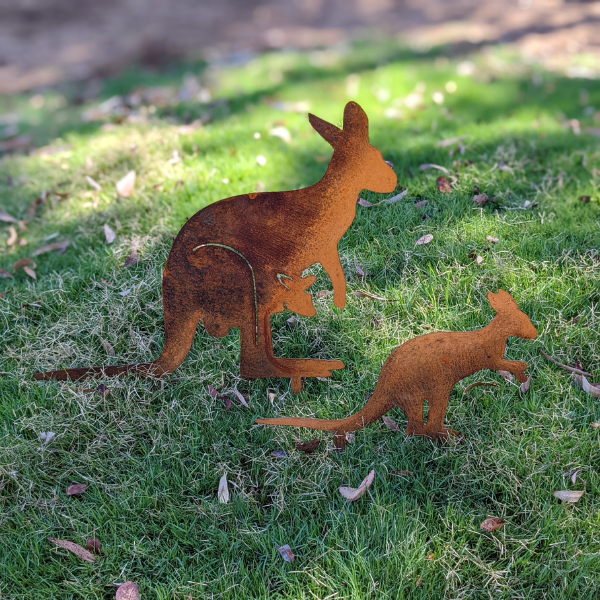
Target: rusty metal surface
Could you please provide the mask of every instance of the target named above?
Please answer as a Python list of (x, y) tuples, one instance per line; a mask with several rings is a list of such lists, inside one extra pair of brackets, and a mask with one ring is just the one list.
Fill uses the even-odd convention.
[[(451, 390), (457, 382), (483, 369), (509, 371), (520, 382), (526, 382), (526, 362), (503, 360), (507, 339), (512, 336), (527, 339), (536, 339), (537, 331), (509, 294), (501, 289), (498, 294), (488, 293), (488, 299), (497, 316), (485, 328), (471, 332), (445, 332), (428, 334), (411, 339), (394, 350), (383, 366), (375, 391), (365, 406), (357, 413), (341, 420), (330, 420), (295, 418), (257, 419), (256, 423), (268, 425), (283, 425), (328, 431), (333, 433), (336, 447), (343, 449), (346, 439), (345, 434), (362, 428), (379, 419), (394, 407), (399, 407), (405, 414), (408, 420), (406, 433), (436, 439), (460, 434), (444, 427), (444, 418)], [(423, 406), (427, 401), (429, 408), (426, 423), (423, 416)]]
[(311, 295), (306, 290), (314, 281), (314, 276), (302, 278), (302, 271), (319, 262), (331, 279), (335, 306), (343, 310), (346, 299), (346, 281), (338, 253), (338, 243), (354, 219), (358, 194), (364, 189), (382, 193), (394, 192), (397, 181), (395, 173), (368, 140), (368, 118), (358, 103), (350, 102), (345, 107), (342, 129), (309, 114), (310, 125), (335, 149), (324, 177), (312, 186), (295, 191), (252, 193), (221, 200), (201, 210), (188, 220), (175, 239), (164, 269), (162, 284), (165, 332), (165, 344), (161, 355), (154, 362), (131, 365), (67, 369), (35, 374), (36, 379), (78, 380), (93, 376), (134, 372), (142, 375), (165, 376), (177, 368), (188, 354), (200, 321), (211, 336), (223, 337), (234, 327), (240, 330), (240, 374), (246, 378), (282, 377), (292, 379), (292, 391), (299, 392), (302, 377), (328, 377), (333, 370), (345, 367), (340, 361), (278, 358), (274, 356), (271, 338), (270, 316), (286, 307), (297, 314), (312, 316), (316, 314)]

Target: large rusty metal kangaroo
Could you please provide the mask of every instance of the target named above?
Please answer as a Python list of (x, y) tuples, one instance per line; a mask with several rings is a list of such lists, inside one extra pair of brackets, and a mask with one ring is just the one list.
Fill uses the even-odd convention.
[(129, 373), (162, 377), (174, 371), (188, 355), (200, 320), (211, 337), (223, 337), (232, 327), (240, 330), (240, 374), (247, 378), (283, 377), (291, 379), (293, 392), (301, 390), (301, 377), (324, 377), (345, 366), (339, 361), (276, 358), (273, 353), (270, 322), (271, 315), (284, 310), (284, 305), (300, 314), (311, 316), (315, 314), (312, 298), (305, 290), (314, 282), (314, 277), (301, 278), (303, 271), (316, 263), (321, 264), (332, 281), (334, 305), (343, 310), (346, 299), (346, 283), (337, 248), (338, 243), (354, 219), (358, 194), (364, 189), (387, 194), (395, 189), (397, 178), (378, 150), (369, 144), (367, 116), (358, 104), (351, 102), (344, 107), (343, 130), (311, 114), (308, 119), (313, 127), (335, 150), (323, 179), (308, 188), (293, 191), (252, 193), (221, 200), (201, 210), (188, 220), (175, 239), (164, 269), (162, 284), (165, 332), (164, 350), (157, 359), (149, 363), (116, 366), (77, 368), (34, 374), (35, 379), (65, 379), (78, 380), (93, 376)]
[[(362, 428), (376, 421), (394, 407), (399, 407), (408, 419), (406, 433), (437, 439), (460, 434), (444, 427), (444, 418), (451, 390), (458, 381), (482, 369), (505, 370), (515, 375), (518, 381), (525, 382), (527, 378), (524, 372), (527, 366), (525, 362), (503, 360), (507, 338), (513, 336), (525, 339), (535, 339), (537, 331), (509, 294), (500, 289), (498, 295), (488, 292), (488, 299), (497, 316), (485, 328), (471, 332), (445, 332), (428, 334), (411, 339), (395, 349), (384, 364), (373, 395), (359, 412), (342, 420), (330, 420), (299, 418), (256, 419), (256, 423), (268, 425), (285, 425), (333, 432), (336, 448), (343, 449), (346, 441), (345, 434)], [(426, 423), (423, 416), (423, 406), (427, 401), (429, 408)]]

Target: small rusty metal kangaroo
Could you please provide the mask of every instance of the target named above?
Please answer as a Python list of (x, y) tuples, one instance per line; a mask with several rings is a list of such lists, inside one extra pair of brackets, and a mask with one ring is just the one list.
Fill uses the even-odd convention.
[(34, 374), (35, 379), (78, 380), (93, 376), (114, 375), (133, 372), (145, 376), (163, 377), (175, 370), (187, 356), (200, 321), (211, 336), (224, 337), (232, 327), (240, 330), (240, 374), (246, 378), (284, 377), (292, 379), (292, 392), (301, 390), (301, 377), (324, 377), (345, 366), (339, 361), (276, 358), (273, 353), (270, 322), (271, 315), (284, 310), (284, 305), (300, 314), (311, 316), (316, 313), (306, 289), (314, 282), (314, 277), (301, 278), (304, 270), (317, 263), (322, 265), (332, 282), (335, 306), (344, 309), (346, 297), (346, 282), (336, 246), (355, 217), (357, 196), (363, 188), (384, 194), (394, 191), (397, 181), (395, 173), (368, 140), (368, 117), (357, 103), (349, 102), (344, 109), (343, 130), (309, 113), (309, 120), (313, 128), (335, 149), (323, 179), (308, 188), (293, 191), (252, 193), (221, 200), (199, 211), (186, 222), (175, 239), (164, 269), (162, 284), (165, 332), (164, 348), (160, 356), (153, 362), (129, 365), (67, 369)]
[[(518, 381), (525, 382), (527, 378), (524, 372), (527, 366), (525, 362), (503, 360), (507, 339), (512, 336), (527, 339), (536, 339), (537, 331), (509, 294), (500, 289), (498, 294), (488, 293), (488, 301), (498, 315), (484, 328), (473, 332), (444, 332), (428, 334), (411, 339), (394, 350), (384, 364), (374, 392), (362, 410), (342, 420), (329, 420), (302, 418), (257, 419), (256, 423), (268, 425), (285, 425), (334, 432), (334, 443), (338, 449), (344, 449), (347, 432), (356, 431), (376, 421), (394, 407), (399, 407), (408, 419), (406, 434), (438, 439), (461, 434), (444, 426), (444, 418), (451, 390), (457, 382), (482, 369), (505, 370), (515, 375)], [(425, 401), (430, 405), (426, 423), (423, 417), (423, 408)]]

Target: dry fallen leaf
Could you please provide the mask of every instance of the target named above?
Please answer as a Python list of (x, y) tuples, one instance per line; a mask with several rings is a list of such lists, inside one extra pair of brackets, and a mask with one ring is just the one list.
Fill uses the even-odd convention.
[(57, 546), (61, 547), (71, 552), (83, 560), (92, 563), (96, 562), (95, 557), (87, 550), (81, 546), (73, 542), (67, 540), (63, 540), (51, 538), (48, 538), (48, 541), (52, 542)]
[(393, 470), (392, 473), (395, 474), (402, 476), (407, 476), (407, 475), (411, 476), (415, 476), (415, 475), (412, 471), (406, 470)]
[(594, 384), (589, 382), (584, 375), (581, 376), (582, 384), (582, 389), (587, 393), (596, 398), (600, 398), (600, 387), (595, 387), (599, 384)]
[(129, 581), (119, 586), (116, 593), (115, 600), (140, 600), (139, 585), (133, 582)]
[(291, 563), (293, 562), (295, 557), (289, 545), (288, 546), (287, 544), (280, 547), (277, 547), (277, 549), (285, 561)]
[(431, 234), (427, 234), (419, 238), (415, 243), (415, 245), (420, 245), (429, 244), (433, 239), (433, 235)]
[(106, 340), (102, 339), (101, 341), (103, 346), (105, 350), (109, 356), (116, 356), (115, 351), (112, 345)]
[[(11, 290), (10, 290), (0, 293), (0, 299), (1, 299), (11, 292)], [(1, 273), (2, 269), (0, 269), (0, 270), (0, 278), (2, 275)]]
[(527, 377), (527, 378), (526, 382), (522, 383), (520, 386), (519, 391), (521, 395), (525, 395), (528, 391), (530, 387), (530, 385), (531, 377)]
[(33, 257), (40, 255), (44, 253), (52, 251), (56, 251), (60, 254), (64, 253), (70, 244), (67, 240), (63, 242), (56, 242), (42, 247), (33, 252), (30, 256)]
[(360, 206), (367, 207), (372, 207), (375, 205), (362, 197), (359, 197), (357, 202)]
[(470, 384), (464, 389), (463, 394), (476, 387), (485, 386), (493, 387), (497, 387), (499, 386), (495, 383), (491, 382), (477, 382)]
[(555, 491), (552, 495), (564, 502), (570, 503), (574, 503), (578, 502), (581, 497), (584, 493), (584, 491), (576, 491), (563, 490), (559, 491)]
[(480, 528), (484, 531), (488, 532), (492, 532), (497, 530), (504, 526), (505, 523), (499, 518), (493, 517), (485, 520), (480, 524)]
[(356, 260), (356, 258), (354, 258), (354, 265), (356, 273), (362, 278), (366, 277), (365, 276), (365, 273), (363, 269), (359, 266)]
[(270, 130), (269, 133), (270, 136), (274, 136), (279, 138), (285, 142), (289, 144), (292, 140), (291, 134), (288, 129), (284, 126), (277, 126)]
[(18, 223), (18, 219), (15, 218), (10, 215), (4, 211), (0, 211), (0, 221), (10, 223)]
[(314, 439), (306, 443), (295, 444), (296, 449), (302, 452), (309, 454), (313, 452), (318, 448), (320, 444), (320, 440), (318, 438), (314, 438)]
[(106, 241), (107, 244), (110, 244), (114, 242), (116, 238), (116, 233), (108, 226), (109, 225), (105, 223), (103, 227)]
[(16, 242), (18, 238), (18, 235), (14, 227), (11, 226), (9, 229), (9, 236), (6, 242), (7, 246), (13, 246)]
[(439, 177), (438, 177), (436, 182), (437, 186), (439, 192), (444, 193), (452, 193), (452, 189), (450, 183), (445, 177), (441, 176)]
[(110, 394), (110, 390), (104, 384), (100, 384), (95, 390), (96, 391), (103, 397), (105, 397), (109, 395)]
[(133, 195), (136, 181), (136, 175), (135, 171), (130, 171), (115, 184), (116, 189), (119, 196), (125, 197), (129, 197)]
[(596, 422), (592, 423), (590, 425), (593, 429), (597, 429), (600, 428), (600, 423)]
[(220, 503), (228, 503), (230, 498), (227, 480), (227, 473), (224, 473), (220, 479), (219, 483), (218, 492), (218, 499)]
[(397, 202), (406, 196), (408, 192), (408, 189), (406, 189), (394, 196), (383, 201), (384, 202), (388, 204), (392, 204)]
[(101, 553), (101, 546), (100, 541), (96, 538), (91, 538), (86, 541), (86, 548), (91, 552), (95, 554), (100, 555)]
[(88, 486), (85, 484), (72, 484), (67, 488), (66, 493), (69, 496), (82, 494), (87, 488)]
[(401, 431), (399, 427), (393, 419), (384, 415), (382, 419), (384, 423), (387, 427), (389, 429), (392, 431), (396, 432)]
[(342, 486), (339, 489), (340, 494), (348, 501), (355, 501), (363, 496), (368, 488), (372, 483), (374, 479), (375, 471), (371, 470), (370, 472), (361, 483), (358, 488), (353, 488)]
[(230, 390), (244, 407), (249, 408), (250, 408), (243, 395), (235, 388), (231, 390)]
[(102, 190), (101, 186), (95, 180), (89, 176), (86, 176), (86, 180), (88, 184), (98, 192)]
[(502, 376), (505, 380), (511, 383), (514, 381), (514, 377), (510, 372), (503, 370), (497, 370), (498, 374)]
[(209, 394), (213, 399), (217, 399), (218, 393), (216, 389), (210, 385), (207, 385), (207, 389)]
[(487, 195), (488, 194), (482, 193), (480, 194), (474, 195), (472, 200), (473, 204), (474, 204), (478, 206), (483, 206), (488, 203), (489, 199)]
[(123, 267), (128, 267), (137, 263), (141, 260), (138, 254), (134, 251), (132, 251), (126, 259), (123, 265)]
[(319, 299), (320, 299), (324, 298), (333, 294), (333, 291), (331, 290), (321, 290), (316, 293), (316, 297)]
[(24, 272), (30, 277), (35, 280), (37, 280), (37, 277), (35, 272), (32, 268), (28, 266), (24, 266), (23, 269)]
[(28, 266), (34, 269), (36, 268), (36, 263), (30, 258), (22, 258), (18, 260), (17, 260), (13, 266), (13, 272), (16, 272), (17, 270), (26, 266)]
[(488, 243), (490, 243), (494, 244), (500, 241), (498, 240), (500, 239), (490, 236), (491, 235), (486, 235), (485, 238)]
[(278, 458), (283, 458), (287, 457), (287, 453), (285, 451), (281, 450), (271, 451), (271, 456)]
[(362, 291), (356, 291), (354, 296), (367, 298), (376, 300), (389, 302), (393, 302), (394, 300), (381, 297), (375, 295), (368, 292)]
[(447, 168), (435, 164), (429, 163), (424, 163), (419, 166), (420, 169), (423, 170), (434, 168), (442, 171), (447, 174), (449, 174), (449, 172)]
[(421, 208), (426, 206), (430, 203), (429, 202), (428, 200), (422, 200), (417, 202), (413, 205), (417, 208)]
[(0, 268), (0, 278), (13, 278), (12, 274), (6, 270), (2, 268)]

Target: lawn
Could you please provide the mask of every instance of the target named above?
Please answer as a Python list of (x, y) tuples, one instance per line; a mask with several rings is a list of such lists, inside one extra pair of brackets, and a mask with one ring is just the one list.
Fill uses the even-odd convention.
[[(600, 136), (600, 81), (565, 77), (522, 62), (505, 47), (458, 56), (444, 48), (418, 53), (387, 43), (309, 53), (282, 52), (203, 63), (176, 64), (157, 73), (133, 69), (103, 83), (100, 98), (86, 101), (83, 87), (72, 86), (31, 97), (0, 98), (0, 114), (13, 113), (37, 150), (28, 154), (6, 154), (0, 162), (0, 208), (27, 225), (0, 223), (0, 266), (15, 276), (0, 281), (0, 371), (0, 598), (114, 599), (117, 583), (135, 581), (144, 599), (249, 598), (329, 599), (390, 598), (596, 598), (600, 587), (600, 529), (598, 400), (574, 385), (572, 374), (544, 359), (541, 349), (570, 366), (577, 360), (600, 381)], [(288, 322), (290, 312), (272, 318), (277, 356), (340, 359), (347, 365), (327, 380), (305, 380), (302, 393), (292, 397), (288, 380), (240, 379), (238, 332), (216, 340), (199, 327), (191, 352), (181, 367), (165, 381), (126, 378), (101, 380), (111, 393), (87, 392), (101, 382), (35, 382), (31, 375), (40, 370), (149, 361), (161, 352), (163, 336), (160, 278), (173, 238), (188, 217), (217, 199), (260, 190), (296, 189), (318, 181), (332, 151), (307, 123), (306, 110), (339, 125), (348, 99), (359, 101), (370, 117), (370, 140), (392, 164), (406, 196), (396, 203), (362, 207), (338, 248), (348, 282), (347, 309), (335, 309), (331, 295), (315, 299), (318, 316)], [(360, 409), (373, 390), (383, 362), (395, 347), (413, 337), (434, 331), (467, 331), (484, 327), (494, 315), (485, 295), (500, 288), (509, 291), (540, 332), (535, 341), (510, 338), (506, 358), (527, 361), (532, 385), (526, 394), (494, 372), (482, 371), (455, 386), (445, 421), (465, 437), (440, 444), (403, 434), (406, 418), (397, 408), (389, 413), (401, 429), (393, 433), (381, 421), (359, 432), (342, 453), (334, 451), (330, 433), (254, 425), (256, 417), (299, 416), (342, 418)], [(82, 545), (92, 536), (100, 539), (103, 554), (92, 565), (51, 544), (46, 538), (66, 539)], [(100, 120), (90, 120), (100, 102), (139, 90), (145, 98), (130, 114), (118, 104)], [(70, 241), (67, 251), (35, 255), (37, 281), (12, 265), (46, 244)], [(376, 479), (363, 498), (351, 504), (338, 494), (339, 485), (357, 486), (372, 468)], [(117, 197), (114, 184), (131, 169), (138, 175), (133, 197)], [(232, 407), (208, 394), (208, 384), (223, 393), (236, 388), (247, 397), (248, 410), (231, 395)], [(439, 193), (435, 180), (444, 172), (421, 164), (441, 165), (454, 185), (452, 193)], [(552, 493), (558, 490), (586, 490), (577, 504), (561, 503)], [(226, 505), (216, 498), (219, 480), (226, 472), (231, 498)], [(478, 527), (485, 518), (501, 517), (505, 527), (488, 534)], [(312, 455), (294, 449), (316, 435), (323, 441)], [(285, 562), (276, 548), (287, 543), (295, 553), (294, 563)], [(332, 288), (319, 265), (314, 291)], [(497, 201), (473, 205), (474, 186)], [(72, 483), (88, 484), (82, 496), (65, 495)], [(291, 133), (289, 143), (268, 132), (283, 125)], [(364, 192), (361, 197), (373, 203), (389, 196)], [(137, 264), (122, 266), (132, 250), (141, 257)], [(106, 243), (105, 225), (117, 234), (114, 243)], [(414, 243), (429, 232), (434, 240), (423, 246)], [(47, 444), (39, 438), (42, 431), (56, 434)], [(360, 290), (390, 301), (356, 296)], [(7, 246), (12, 225), (19, 240)], [(27, 209), (45, 191), (45, 201)]]

